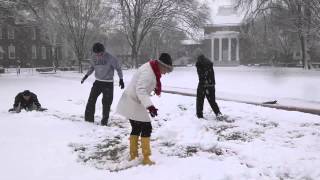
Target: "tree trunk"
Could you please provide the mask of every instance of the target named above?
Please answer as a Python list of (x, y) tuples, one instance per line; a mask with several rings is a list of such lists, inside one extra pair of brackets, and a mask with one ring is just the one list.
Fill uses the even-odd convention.
[(301, 61), (302, 59), (303, 68), (305, 69), (306, 64), (305, 63), (305, 58), (306, 60), (305, 55), (306, 57), (305, 50), (305, 41), (303, 35), (300, 35), (300, 41), (301, 47), (302, 57)]
[(310, 69), (309, 67), (309, 63), (311, 60), (310, 52), (311, 46), (311, 19), (310, 2), (308, 1), (306, 1), (307, 4), (305, 6), (305, 14), (307, 18), (307, 30), (305, 38), (305, 53), (306, 51), (305, 58), (305, 65), (306, 63), (305, 69)]
[(79, 72), (80, 73), (84, 72), (83, 71), (82, 64), (82, 60), (78, 58)]
[(52, 65), (54, 66), (56, 64), (55, 59), (55, 49), (52, 45), (51, 47), (51, 55)]
[(131, 57), (134, 68), (138, 68), (138, 64), (139, 66), (138, 61), (138, 53), (134, 45), (131, 49)]
[(305, 44), (304, 42), (305, 48), (304, 47), (305, 52), (305, 56), (304, 63), (305, 64), (304, 69), (308, 70), (309, 69), (309, 65), (310, 59), (311, 58), (310, 55), (310, 41), (308, 37), (306, 37), (304, 38)]
[(302, 54), (302, 58), (303, 68), (307, 70), (309, 69), (310, 54), (308, 53), (310, 52), (309, 49), (309, 43), (306, 37), (302, 35), (300, 37), (301, 50)]

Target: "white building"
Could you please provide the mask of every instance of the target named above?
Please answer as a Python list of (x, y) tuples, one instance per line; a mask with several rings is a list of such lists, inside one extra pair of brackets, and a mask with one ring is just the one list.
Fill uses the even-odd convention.
[(211, 24), (206, 25), (204, 28), (204, 41), (203, 39), (204, 46), (203, 46), (205, 54), (213, 61), (214, 65), (229, 66), (240, 65), (240, 53), (239, 55), (240, 43), (239, 36), (240, 32), (240, 28), (244, 15), (239, 11), (235, 8), (235, 4), (233, 0), (216, 0), (212, 1), (211, 8), (212, 9), (211, 16)]

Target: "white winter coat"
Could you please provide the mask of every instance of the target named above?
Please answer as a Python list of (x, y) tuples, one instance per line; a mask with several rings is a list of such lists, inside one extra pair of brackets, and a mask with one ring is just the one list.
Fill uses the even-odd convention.
[(129, 85), (128, 85), (118, 103), (116, 112), (121, 115), (127, 118), (132, 120), (146, 122), (150, 122), (149, 112), (148, 114), (147, 108), (153, 104), (150, 98), (151, 94), (154, 90), (156, 86), (156, 77), (148, 61), (140, 67), (134, 75)]

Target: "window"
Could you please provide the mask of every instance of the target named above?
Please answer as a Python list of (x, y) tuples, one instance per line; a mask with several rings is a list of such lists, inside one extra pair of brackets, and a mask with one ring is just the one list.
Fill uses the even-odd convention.
[(32, 28), (32, 40), (36, 40), (36, 28)]
[(9, 60), (10, 59), (15, 59), (15, 46), (11, 45), (8, 47)]
[(32, 45), (32, 59), (37, 59), (37, 49), (35, 45)]
[(14, 39), (14, 37), (15, 33), (14, 28), (10, 27), (8, 27), (8, 39)]
[(0, 26), (0, 39), (2, 39), (2, 28)]
[(4, 57), (4, 51), (1, 45), (0, 48), (0, 59), (3, 59)]
[(43, 46), (42, 45), (41, 52), (42, 59), (46, 59), (46, 48), (47, 47)]

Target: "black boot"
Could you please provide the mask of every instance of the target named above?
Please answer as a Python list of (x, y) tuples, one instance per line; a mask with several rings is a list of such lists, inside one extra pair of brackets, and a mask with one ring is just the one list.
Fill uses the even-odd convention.
[(90, 110), (89, 111), (90, 107), (89, 108), (87, 104), (87, 107), (85, 111), (85, 120), (86, 122), (90, 122), (93, 123), (94, 121), (94, 110)]
[(110, 110), (108, 107), (107, 109), (104, 103), (103, 107), (103, 111), (102, 115), (103, 115), (101, 122), (102, 127), (103, 126), (107, 126), (109, 117)]
[(101, 125), (103, 126), (107, 126), (108, 122), (108, 118), (103, 118), (101, 121)]
[(200, 118), (204, 118), (203, 115), (204, 114), (198, 114), (197, 112), (197, 117)]

